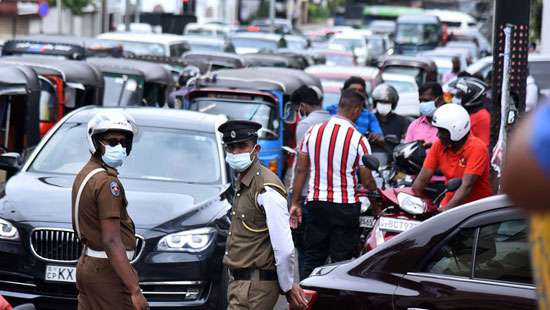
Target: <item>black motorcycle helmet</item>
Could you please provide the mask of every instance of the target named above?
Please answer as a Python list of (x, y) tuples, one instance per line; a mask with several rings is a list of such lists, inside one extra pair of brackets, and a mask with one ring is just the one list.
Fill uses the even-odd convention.
[(467, 109), (477, 107), (483, 105), (483, 100), (488, 87), (483, 81), (473, 76), (463, 76), (458, 78), (454, 81), (449, 84), (449, 86), (454, 94), (462, 99), (461, 103), (463, 107)]
[(393, 157), (398, 169), (404, 173), (410, 175), (418, 175), (422, 168), (424, 161), (426, 157), (426, 150), (421, 141), (416, 141), (412, 142), (399, 145), (394, 148)]

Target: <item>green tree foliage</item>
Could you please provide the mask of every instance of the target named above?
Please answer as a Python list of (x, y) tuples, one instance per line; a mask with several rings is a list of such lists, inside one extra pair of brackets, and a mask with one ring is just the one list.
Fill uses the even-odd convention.
[[(80, 15), (84, 14), (83, 9), (89, 5), (95, 5), (95, 1), (93, 0), (62, 0), (62, 3), (63, 7), (70, 10), (72, 14), (76, 15)], [(56, 0), (49, 0), (48, 3), (50, 7), (55, 7), (56, 3)]]
[[(542, 16), (543, 0), (531, 0), (530, 29), (530, 34), (529, 38), (530, 42), (535, 42), (540, 40), (541, 31), (542, 23)], [(546, 5), (550, 5), (550, 3), (546, 3)]]

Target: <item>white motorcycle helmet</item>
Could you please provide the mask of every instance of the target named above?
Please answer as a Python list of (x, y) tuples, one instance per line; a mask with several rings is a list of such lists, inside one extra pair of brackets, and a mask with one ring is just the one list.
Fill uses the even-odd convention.
[(445, 129), (450, 132), (450, 137), (451, 141), (455, 142), (459, 141), (467, 135), (470, 131), (471, 125), (470, 120), (470, 116), (466, 110), (462, 106), (455, 104), (445, 104), (438, 108), (435, 112), (432, 119), (432, 125), (438, 128)]
[(88, 122), (87, 129), (87, 137), (89, 150), (93, 155), (97, 149), (97, 140), (94, 136), (110, 131), (119, 131), (128, 133), (128, 146), (126, 151), (128, 155), (130, 154), (133, 138), (138, 134), (138, 130), (133, 117), (124, 112), (115, 110), (111, 111), (105, 111), (97, 114)]

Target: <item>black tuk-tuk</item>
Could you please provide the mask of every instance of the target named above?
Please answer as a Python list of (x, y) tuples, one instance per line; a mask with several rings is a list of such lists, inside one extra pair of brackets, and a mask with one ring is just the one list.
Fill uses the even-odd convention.
[(87, 62), (94, 66), (102, 72), (105, 82), (105, 88), (103, 100), (103, 106), (155, 106), (162, 107), (166, 103), (167, 95), (173, 88), (174, 82), (172, 75), (162, 64), (144, 61), (119, 58), (88, 58)]
[(41, 90), (39, 78), (35, 71), (29, 67), (25, 66), (4, 64), (0, 66), (0, 153), (9, 152), (21, 153), (26, 149), (35, 145), (40, 141), (39, 122), (39, 112), (40, 94)]
[(47, 56), (53, 56), (60, 57), (71, 60), (80, 60), (93, 56), (97, 57), (101, 56), (120, 57), (124, 55), (123, 46), (113, 41), (102, 40), (93, 38), (77, 36), (55, 35), (42, 35), (36, 35), (28, 36), (6, 41), (2, 50), (2, 56), (26, 55)]
[(210, 77), (198, 80), (196, 88), (187, 94), (189, 109), (214, 114), (225, 114), (231, 119), (248, 119), (256, 121), (262, 124), (259, 143), (263, 147), (259, 156), (265, 166), (282, 176), (291, 163), (282, 150), (283, 146), (295, 147), (294, 138), (295, 124), (286, 124), (285, 119), (285, 107), (291, 94), (298, 88), (303, 85), (315, 86), (322, 89), (320, 80), (300, 70), (277, 68), (258, 67), (256, 68), (230, 69), (216, 71)]
[[(208, 71), (214, 71), (222, 69), (237, 69), (246, 67), (246, 63), (244, 59), (239, 55), (230, 53), (212, 52), (195, 52), (191, 51), (186, 53), (182, 56), (183, 60), (187, 62), (188, 64), (197, 66), (197, 67), (201, 68), (201, 73), (205, 73)], [(206, 66), (206, 70), (203, 71), (201, 67), (204, 63)]]
[(85, 62), (41, 57), (21, 56), (12, 56), (10, 57), (0, 57), (0, 64), (4, 64), (25, 65), (31, 67), (39, 76), (41, 92), (40, 99), (40, 134), (43, 135), (59, 120), (66, 114), (75, 109), (85, 105), (102, 105), (104, 83), (102, 73), (91, 65)]
[(423, 57), (395, 55), (396, 56), (388, 56), (384, 57), (379, 60), (381, 73), (393, 73), (406, 75), (414, 77), (419, 87), (428, 82), (437, 82), (438, 74), (437, 66), (433, 60)]
[(307, 63), (303, 62), (300, 58), (298, 58), (293, 55), (281, 53), (282, 54), (267, 52), (263, 53), (253, 53), (241, 55), (245, 60), (248, 67), (272, 67), (287, 68), (303, 70), (307, 67)]

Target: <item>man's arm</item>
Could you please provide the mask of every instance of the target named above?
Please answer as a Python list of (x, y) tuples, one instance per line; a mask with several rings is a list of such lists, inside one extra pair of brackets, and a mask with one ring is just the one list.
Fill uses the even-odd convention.
[(287, 200), (279, 193), (275, 190), (267, 186), (264, 192), (259, 194), (257, 200), (258, 204), (264, 208), (269, 235), (274, 254), (279, 285), (281, 289), (287, 297), (287, 299), (293, 308), (297, 307), (300, 308), (308, 305), (303, 292), (299, 285), (294, 283), (294, 269), (295, 263), (294, 246), (289, 224), (289, 216), (287, 204)]
[(302, 220), (301, 203), (301, 196), (302, 190), (305, 184), (309, 170), (310, 162), (309, 157), (306, 153), (299, 152), (298, 154), (296, 168), (294, 172), (294, 179), (290, 213), (291, 217), (291, 227), (296, 228), (300, 225)]
[(446, 210), (453, 208), (462, 204), (469, 195), (475, 184), (480, 176), (472, 174), (465, 174), (462, 179), (462, 183), (458, 190), (457, 190), (444, 208)]
[(360, 181), (363, 187), (370, 191), (375, 191), (377, 190), (377, 186), (371, 171), (367, 168), (363, 166), (359, 166), (359, 171)]
[(413, 183), (412, 188), (413, 192), (417, 195), (422, 196), (424, 195), (424, 190), (428, 184), (430, 180), (434, 174), (434, 170), (424, 167), (423, 167)]

